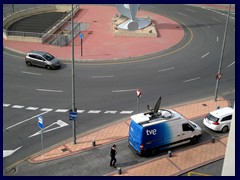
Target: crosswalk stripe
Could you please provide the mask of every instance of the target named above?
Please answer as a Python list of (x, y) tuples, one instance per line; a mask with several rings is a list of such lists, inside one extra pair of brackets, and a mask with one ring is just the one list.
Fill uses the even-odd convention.
[(87, 112), (90, 113), (96, 113), (94, 114), (99, 113), (102, 111), (100, 110), (91, 110)]
[(30, 110), (37, 110), (39, 108), (37, 107), (28, 107), (25, 109)]
[(41, 111), (52, 111), (52, 109), (48, 108), (42, 108)]
[(3, 102), (3, 107), (9, 107), (11, 105), (9, 104), (4, 104)]
[(130, 114), (134, 111), (121, 111), (120, 114)]
[(54, 112), (66, 112), (70, 110), (67, 109), (58, 109)]
[(77, 110), (77, 113), (82, 113), (86, 110)]
[(14, 108), (20, 109), (24, 107), (25, 106), (19, 105), (15, 105), (11, 107)]
[(104, 114), (114, 114), (118, 111), (105, 111)]

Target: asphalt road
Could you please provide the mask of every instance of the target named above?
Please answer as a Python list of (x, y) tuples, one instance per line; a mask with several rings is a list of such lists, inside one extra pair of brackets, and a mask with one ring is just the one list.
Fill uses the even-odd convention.
[[(164, 56), (157, 55), (153, 58), (141, 61), (107, 65), (97, 65), (75, 64), (76, 90), (76, 107), (83, 112), (79, 114), (77, 122), (77, 133), (82, 133), (103, 125), (131, 115), (136, 113), (136, 100), (135, 89), (141, 89), (142, 93), (142, 97), (139, 103), (139, 112), (146, 111), (146, 107), (149, 103), (153, 107), (159, 96), (162, 96), (162, 107), (174, 105), (181, 103), (208, 97), (214, 95), (216, 81), (215, 77), (217, 73), (219, 63), (226, 18), (226, 14), (221, 14), (217, 12), (196, 7), (181, 5), (143, 5), (143, 9), (155, 12), (172, 18), (184, 25), (188, 36), (175, 48), (184, 47), (181, 50), (174, 52), (174, 48), (168, 49), (168, 55)], [(3, 110), (3, 150), (11, 150), (20, 149), (10, 156), (3, 158), (3, 164), (4, 168), (8, 167), (21, 160), (41, 150), (40, 136), (29, 137), (39, 131), (37, 124), (37, 115), (43, 115), (45, 120), (45, 125), (59, 128), (51, 131), (44, 135), (44, 144), (45, 148), (53, 145), (71, 137), (72, 133), (71, 123), (68, 119), (68, 112), (62, 112), (71, 108), (71, 65), (66, 63), (64, 64), (62, 69), (54, 71), (47, 71), (46, 69), (34, 67), (27, 67), (24, 62), (24, 56), (7, 51), (3, 51), (3, 101), (4, 105)], [(231, 15), (224, 53), (224, 60), (222, 66), (222, 70), (223, 76), (220, 83), (219, 91), (219, 95), (223, 96), (235, 94), (235, 16)], [(62, 127), (55, 122), (61, 120), (69, 125)], [(44, 91), (42, 90), (51, 90), (55, 92)], [(38, 110), (33, 110), (34, 106)], [(45, 107), (45, 111), (41, 110)]]

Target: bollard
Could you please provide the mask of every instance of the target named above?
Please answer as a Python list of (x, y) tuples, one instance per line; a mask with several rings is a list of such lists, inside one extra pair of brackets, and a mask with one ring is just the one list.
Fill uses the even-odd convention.
[(122, 174), (122, 171), (120, 167), (118, 169), (118, 174)]
[(94, 139), (92, 142), (92, 145), (93, 147), (96, 146), (96, 143)]
[(211, 142), (214, 143), (215, 143), (215, 137), (212, 137), (212, 138)]
[(172, 156), (172, 152), (170, 151), (168, 151), (168, 157), (171, 158)]

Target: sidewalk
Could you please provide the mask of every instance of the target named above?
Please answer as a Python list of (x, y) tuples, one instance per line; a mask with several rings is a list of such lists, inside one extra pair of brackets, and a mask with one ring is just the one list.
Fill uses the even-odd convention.
[[(198, 144), (190, 149), (176, 153), (171, 159), (167, 157), (162, 157), (136, 165), (126, 170), (124, 170), (122, 175), (158, 175), (156, 176), (165, 175), (163, 176), (176, 175), (183, 173), (182, 172), (210, 162), (218, 159), (224, 157), (227, 140), (227, 136), (216, 141), (216, 143), (208, 143), (200, 145)], [(70, 139), (62, 144), (49, 150), (46, 150), (43, 157), (41, 153), (30, 158), (28, 162), (37, 163), (53, 160), (71, 155), (107, 144), (113, 143), (120, 140), (128, 137), (128, 133), (130, 118), (121, 120), (121, 121), (101, 128), (77, 137), (77, 144), (74, 145)], [(201, 117), (214, 110), (218, 107), (225, 107), (230, 106), (230, 102), (227, 99), (219, 98), (216, 102), (211, 99), (185, 104), (174, 107), (169, 107), (169, 109), (172, 109), (180, 113), (188, 119), (193, 119)], [(95, 146), (93, 146), (93, 141), (95, 141)], [(118, 175), (114, 173), (108, 175)]]

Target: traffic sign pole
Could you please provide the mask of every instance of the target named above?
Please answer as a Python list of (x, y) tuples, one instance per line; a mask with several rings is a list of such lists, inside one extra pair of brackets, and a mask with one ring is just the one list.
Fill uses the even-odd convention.
[(42, 116), (38, 116), (38, 125), (41, 130), (40, 129), (41, 135), (41, 140), (42, 152), (42, 156), (44, 156), (44, 152), (43, 139), (43, 134), (44, 124), (44, 120)]
[(81, 58), (82, 56), (83, 51), (82, 44), (82, 37), (81, 39)]
[(41, 129), (41, 140), (42, 152), (42, 156), (44, 156), (44, 152), (43, 141), (43, 129)]

